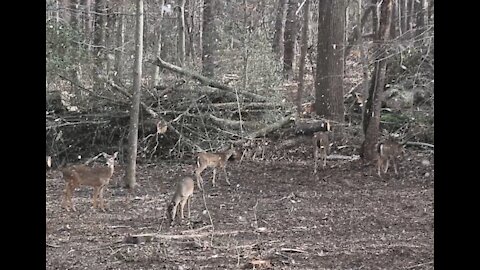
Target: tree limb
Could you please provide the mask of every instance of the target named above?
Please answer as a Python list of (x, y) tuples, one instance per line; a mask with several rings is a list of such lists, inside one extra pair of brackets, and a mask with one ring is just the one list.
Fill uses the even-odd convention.
[[(196, 73), (182, 68), (164, 61), (158, 57), (153, 63), (154, 64), (161, 67), (186, 76), (193, 78), (199, 81), (203, 84), (225, 91), (235, 94), (235, 90), (228, 86), (206, 77)], [(256, 100), (264, 101), (268, 99), (263, 96), (252, 93), (241, 91), (237, 91), (241, 94)]]

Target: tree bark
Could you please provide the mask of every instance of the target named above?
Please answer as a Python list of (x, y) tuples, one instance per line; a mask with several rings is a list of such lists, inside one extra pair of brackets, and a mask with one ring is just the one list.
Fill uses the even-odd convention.
[(301, 116), (302, 110), (302, 97), (304, 86), (304, 81), (305, 63), (308, 46), (308, 37), (309, 15), (309, 0), (305, 0), (303, 19), (302, 31), (301, 42), (301, 49), (299, 62), (299, 81), (296, 100), (297, 110), (297, 117)]
[(104, 48), (106, 20), (105, 19), (105, 7), (104, 0), (95, 0), (95, 25), (93, 45), (94, 45), (93, 52), (94, 50), (94, 63), (93, 76), (94, 84), (93, 88), (95, 92), (101, 89), (101, 84), (104, 71)]
[(120, 0), (117, 6), (116, 23), (116, 28), (117, 26), (116, 32), (115, 65), (114, 70), (115, 68), (115, 74), (114, 79), (116, 83), (121, 84), (121, 80), (123, 73), (123, 65), (122, 61), (123, 57), (123, 49), (125, 37), (125, 30), (124, 15), (123, 15), (125, 0)]
[(134, 93), (132, 102), (132, 106), (130, 114), (130, 126), (128, 140), (128, 164), (126, 170), (126, 174), (125, 183), (127, 188), (132, 189), (136, 183), (136, 165), (137, 151), (138, 131), (139, 115), (140, 107), (141, 89), (142, 69), (143, 47), (143, 0), (137, 0), (136, 5), (136, 19), (135, 42), (136, 42), (135, 49), (134, 74), (133, 83), (134, 89)]
[(425, 5), (426, 0), (418, 0), (420, 1), (415, 1), (415, 5), (416, 23), (415, 29), (416, 33), (415, 32), (416, 36), (415, 38), (417, 42), (417, 46), (418, 45), (422, 44), (423, 32), (424, 34), (425, 28), (425, 18), (426, 10), (425, 12), (426, 3)]
[(295, 13), (297, 6), (297, 0), (288, 0), (288, 4), (284, 35), (284, 51), (283, 68), (284, 74), (287, 79), (293, 79), (293, 68), (294, 52), (296, 36), (296, 17)]
[[(155, 56), (160, 59), (162, 48), (162, 31), (163, 27), (162, 25), (164, 12), (163, 12), (162, 8), (165, 4), (165, 0), (160, 0), (160, 13), (158, 17), (157, 36), (156, 44), (155, 49)], [(158, 86), (160, 83), (160, 68), (159, 66), (155, 66), (154, 73), (154, 86)]]
[(177, 54), (178, 64), (179, 66), (183, 66), (185, 61), (185, 54), (186, 56), (185, 49), (186, 45), (185, 44), (185, 0), (179, 0), (178, 6), (178, 18), (177, 16), (178, 24), (178, 29), (177, 50)]
[(345, 42), (344, 37), (345, 16), (346, 0), (328, 0), (319, 2), (319, 8), (317, 52), (317, 68), (315, 84), (315, 108), (317, 115), (340, 122), (344, 122), (343, 91), (343, 87), (344, 67), (343, 63)]
[(275, 54), (278, 60), (281, 61), (283, 53), (283, 49), (284, 27), (285, 23), (286, 15), (287, 0), (280, 0), (276, 1), (278, 2), (276, 13), (273, 42), (272, 47)]
[(375, 35), (376, 50), (378, 53), (376, 58), (374, 71), (370, 85), (368, 98), (365, 107), (363, 127), (365, 138), (362, 146), (361, 155), (363, 159), (370, 162), (376, 159), (377, 152), (374, 150), (379, 137), (380, 113), (381, 105), (384, 97), (383, 96), (385, 83), (386, 67), (386, 48), (390, 29), (392, 6), (392, 0), (382, 0), (380, 17), (381, 17), (380, 23), (378, 31)]
[(214, 57), (215, 47), (215, 39), (214, 41), (215, 34), (214, 13), (215, 15), (214, 8), (215, 0), (204, 0), (203, 18), (203, 22), (202, 44), (202, 73), (204, 76), (213, 78), (214, 76), (215, 62)]

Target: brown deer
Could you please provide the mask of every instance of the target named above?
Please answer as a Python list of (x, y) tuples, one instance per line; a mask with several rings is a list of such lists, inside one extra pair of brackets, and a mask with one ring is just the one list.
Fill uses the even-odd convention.
[(314, 174), (316, 174), (317, 173), (318, 161), (319, 158), (322, 159), (322, 168), (323, 170), (326, 166), (326, 158), (330, 151), (329, 139), (327, 131), (319, 131), (314, 133), (313, 137), (314, 151)]
[(195, 171), (196, 176), (197, 180), (197, 184), (200, 189), (203, 190), (203, 179), (200, 174), (207, 168), (213, 168), (213, 175), (212, 184), (215, 188), (215, 184), (216, 172), (217, 168), (221, 168), (225, 175), (226, 181), (230, 186), (230, 184), (226, 170), (226, 163), (231, 156), (237, 157), (238, 155), (237, 150), (232, 146), (228, 150), (220, 152), (214, 153), (199, 153), (197, 156), (197, 167)]
[[(172, 199), (167, 208), (167, 212), (166, 213), (168, 222), (172, 226), (179, 210), (180, 214), (180, 222), (182, 222), (184, 218), (184, 207), (187, 203), (188, 214), (188, 218), (190, 221), (190, 205), (191, 197), (193, 193), (194, 189), (194, 180), (190, 177), (184, 177), (177, 185), (176, 190)], [(180, 208), (178, 209), (179, 204)]]
[(398, 176), (397, 161), (396, 163), (397, 157), (403, 154), (405, 150), (402, 144), (393, 140), (387, 140), (387, 141), (379, 143), (377, 146), (378, 157), (377, 162), (378, 170), (378, 174), (381, 178), (381, 171), (383, 166), (385, 175), (388, 171), (390, 159), (392, 161), (396, 176), (397, 174)]
[(104, 204), (103, 193), (105, 188), (108, 184), (114, 172), (114, 163), (118, 153), (116, 151), (112, 156), (105, 153), (102, 154), (106, 159), (106, 166), (93, 168), (85, 165), (74, 165), (61, 169), (65, 183), (66, 183), (63, 204), (64, 208), (69, 211), (71, 206), (73, 211), (76, 211), (75, 207), (72, 202), (72, 198), (75, 188), (82, 186), (90, 186), (94, 188), (93, 199), (93, 207), (97, 208), (97, 198), (99, 198), (101, 211), (105, 211)]

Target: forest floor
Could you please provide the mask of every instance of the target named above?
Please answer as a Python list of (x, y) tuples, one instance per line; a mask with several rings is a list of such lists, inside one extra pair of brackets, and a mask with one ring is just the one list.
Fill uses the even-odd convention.
[[(409, 150), (399, 165), (400, 171), (398, 176), (391, 170), (380, 179), (374, 166), (363, 166), (360, 160), (350, 161), (329, 160), (326, 169), (312, 176), (313, 164), (309, 158), (286, 161), (234, 161), (228, 163), (227, 169), (231, 186), (227, 185), (222, 172), (217, 173), (217, 188), (211, 185), (211, 170), (204, 171), (205, 193), (196, 188), (193, 196), (191, 224), (178, 224), (172, 227), (166, 225), (164, 215), (166, 206), (172, 196), (176, 182), (188, 173), (194, 164), (165, 164), (140, 165), (137, 169), (137, 180), (140, 185), (127, 205), (125, 191), (120, 186), (124, 172), (124, 166), (117, 166), (112, 180), (104, 195), (109, 209), (105, 212), (93, 209), (91, 204), (92, 188), (78, 188), (73, 199), (78, 212), (67, 212), (61, 206), (64, 184), (58, 171), (48, 172), (46, 179), (46, 269), (254, 269), (337, 269), (434, 269), (434, 168), (433, 153)], [(145, 237), (137, 244), (126, 242), (127, 235), (148, 234), (155, 237)]]

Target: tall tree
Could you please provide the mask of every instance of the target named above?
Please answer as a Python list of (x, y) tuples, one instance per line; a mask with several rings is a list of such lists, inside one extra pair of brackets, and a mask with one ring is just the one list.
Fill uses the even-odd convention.
[(138, 128), (140, 107), (141, 89), (142, 70), (143, 48), (143, 23), (144, 19), (143, 0), (137, 0), (136, 5), (136, 18), (135, 41), (135, 49), (134, 72), (133, 84), (134, 90), (131, 110), (130, 113), (130, 124), (128, 140), (128, 163), (126, 171), (126, 187), (130, 189), (134, 188), (136, 183), (136, 164), (137, 152)]
[(91, 0), (81, 0), (81, 5), (84, 11), (82, 13), (83, 24), (85, 41), (84, 42), (86, 45), (88, 53), (90, 50), (91, 37), (92, 27), (92, 22), (90, 9), (91, 7)]
[(214, 62), (215, 44), (215, 25), (214, 14), (215, 0), (204, 0), (203, 16), (202, 31), (202, 75), (209, 77), (214, 77), (215, 60)]
[(293, 78), (293, 68), (294, 52), (296, 36), (296, 16), (295, 14), (297, 6), (297, 0), (288, 0), (287, 14), (286, 18), (284, 36), (284, 50), (283, 69), (285, 76), (289, 79)]
[(416, 31), (415, 36), (416, 34), (416, 40), (420, 43), (422, 43), (422, 35), (425, 30), (425, 17), (427, 12), (426, 11), (426, 0), (417, 0), (419, 1), (415, 1), (415, 5), (416, 23), (415, 29)]
[(297, 115), (298, 117), (301, 113), (302, 95), (304, 87), (305, 60), (307, 52), (308, 46), (308, 37), (309, 15), (309, 0), (305, 0), (304, 8), (303, 20), (301, 42), (301, 49), (299, 63), (299, 81), (296, 100), (297, 106)]
[(101, 88), (101, 80), (103, 76), (104, 69), (104, 50), (103, 50), (105, 38), (105, 30), (106, 26), (105, 13), (105, 4), (104, 0), (95, 0), (95, 25), (93, 45), (94, 45), (94, 57), (95, 67), (93, 70), (94, 90), (97, 91)]
[(123, 13), (124, 9), (125, 0), (120, 0), (117, 5), (116, 24), (116, 31), (115, 54), (115, 67), (114, 65), (115, 74), (114, 78), (117, 83), (120, 83), (123, 73), (123, 66), (122, 62), (123, 56), (123, 49), (125, 37), (125, 22)]
[(369, 88), (368, 98), (365, 107), (363, 121), (363, 129), (365, 136), (361, 152), (363, 160), (372, 161), (376, 158), (375, 146), (379, 137), (380, 113), (382, 101), (383, 101), (386, 72), (386, 57), (391, 19), (392, 5), (392, 0), (382, 0), (380, 16), (380, 22), (378, 30), (375, 34), (374, 44), (376, 44), (376, 50), (377, 54), (371, 81)]
[(286, 16), (286, 12), (287, 0), (278, 0), (275, 22), (274, 31), (274, 35), (272, 47), (274, 52), (275, 52), (277, 59), (280, 61), (282, 57), (283, 53), (283, 46), (284, 28)]
[[(163, 30), (162, 24), (163, 20), (164, 12), (163, 8), (165, 4), (165, 0), (160, 0), (160, 14), (158, 18), (158, 24), (156, 32), (157, 32), (156, 43), (155, 50), (155, 54), (156, 58), (161, 56), (162, 46), (162, 28)], [(160, 80), (160, 68), (157, 64), (154, 69), (154, 85), (158, 87)]]
[(346, 0), (326, 0), (319, 2), (318, 36), (317, 47), (317, 70), (315, 84), (315, 105), (316, 113), (320, 116), (340, 122), (344, 122), (343, 90), (344, 65), (343, 65), (345, 42), (344, 34)]
[(186, 48), (185, 41), (185, 0), (179, 0), (178, 7), (178, 18), (177, 16), (178, 21), (178, 25), (177, 29), (178, 29), (177, 50), (177, 57), (179, 66), (183, 66), (185, 61), (185, 46)]

